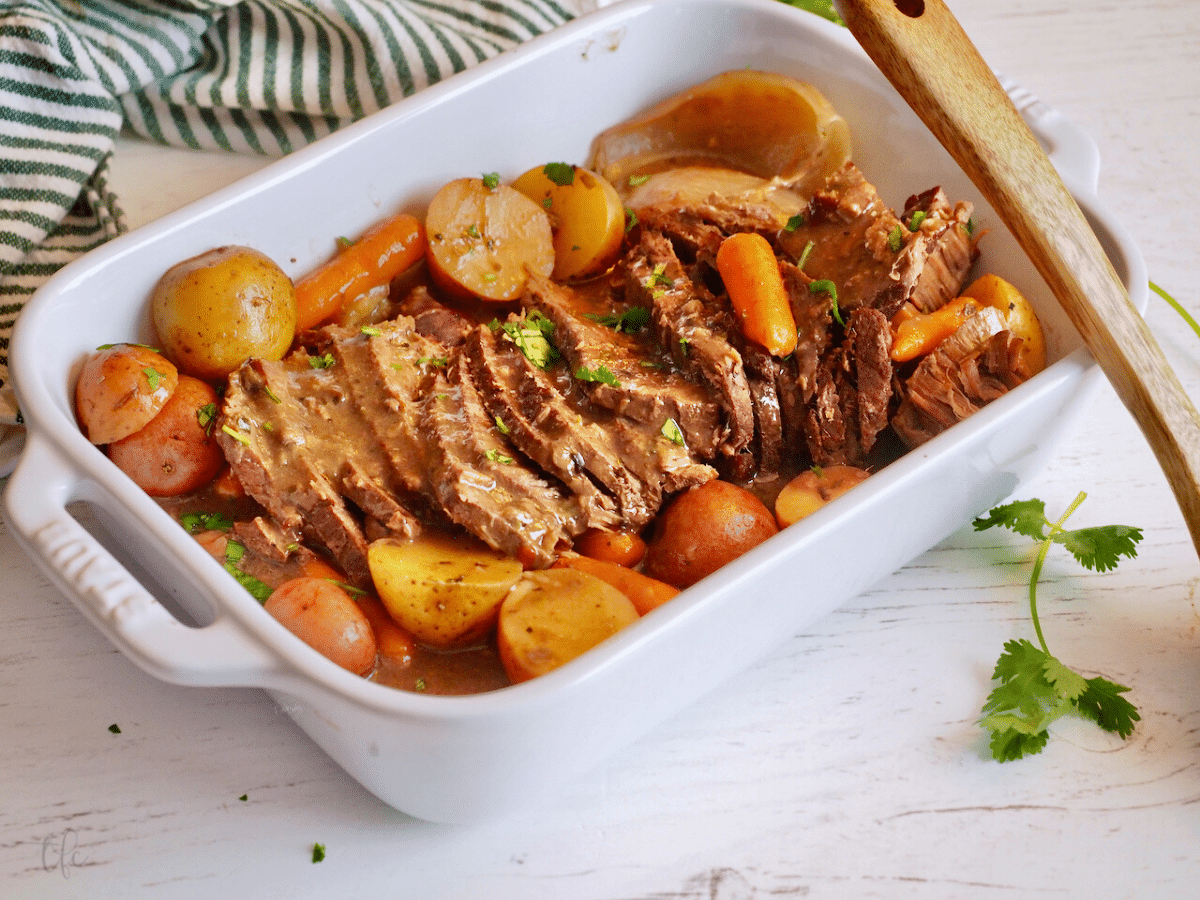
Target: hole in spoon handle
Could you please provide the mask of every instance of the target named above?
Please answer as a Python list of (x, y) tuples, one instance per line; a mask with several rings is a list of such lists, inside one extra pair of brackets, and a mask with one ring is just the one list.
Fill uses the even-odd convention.
[(923, 14), (925, 6), (924, 0), (893, 0), (894, 5), (897, 10), (903, 14), (911, 18), (918, 18)]

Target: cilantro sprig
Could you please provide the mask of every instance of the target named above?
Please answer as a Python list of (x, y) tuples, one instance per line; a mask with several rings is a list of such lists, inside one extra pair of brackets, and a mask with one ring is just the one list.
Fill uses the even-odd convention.
[(1054, 543), (1065, 547), (1083, 567), (1101, 572), (1114, 568), (1122, 556), (1134, 558), (1143, 533), (1139, 528), (1115, 525), (1068, 530), (1062, 527), (1087, 496), (1082, 491), (1057, 521), (1048, 520), (1042, 500), (1018, 501), (996, 507), (972, 523), (977, 531), (1002, 526), (1037, 542), (1038, 547), (1030, 578), (1029, 593), (1030, 612), (1038, 645), (1026, 639), (1007, 641), (993, 673), (994, 686), (982, 709), (981, 726), (991, 733), (990, 748), (994, 759), (1003, 763), (1040, 752), (1048, 742), (1048, 725), (1064, 715), (1075, 714), (1096, 722), (1103, 729), (1127, 738), (1140, 716), (1136, 708), (1121, 695), (1130, 689), (1099, 676), (1086, 679), (1050, 654), (1038, 615), (1036, 587), (1050, 548)]

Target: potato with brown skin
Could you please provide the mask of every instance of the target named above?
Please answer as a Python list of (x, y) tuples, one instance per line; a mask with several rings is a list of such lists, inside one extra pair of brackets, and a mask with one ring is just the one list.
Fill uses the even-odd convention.
[(549, 218), (541, 206), (511, 187), (497, 184), (494, 188), (479, 178), (461, 178), (446, 184), (431, 200), (426, 214), (427, 262), (434, 284), (451, 296), (462, 299), (476, 298), (488, 302), (510, 302), (521, 296), (531, 272), (549, 277), (555, 267), (555, 253)]
[(85, 361), (76, 384), (75, 397), (77, 417), (84, 433), (93, 444), (103, 445), (122, 439), (142, 429), (160, 412), (176, 389), (178, 374), (176, 367), (158, 352), (150, 348), (132, 344), (116, 344), (99, 349)]
[(274, 590), (264, 604), (264, 608), (286, 628), (310, 646), (340, 666), (358, 675), (367, 675), (375, 666), (377, 650), (375, 637), (368, 619), (346, 591), (327, 579), (304, 576), (286, 581)]
[(158, 282), (151, 296), (152, 319), (166, 354), (175, 361), (180, 370), (204, 380), (219, 381), (251, 357), (273, 360), (281, 359), (292, 343), (296, 324), (296, 297), (292, 281), (269, 257), (249, 247), (225, 245), (171, 266)]
[(867, 479), (869, 471), (846, 465), (832, 465), (823, 467), (815, 467), (800, 474), (790, 481), (778, 494), (775, 503), (776, 518), (780, 527), (784, 528), (806, 517)]
[(110, 445), (108, 450), (111, 460), (148, 494), (157, 497), (177, 496), (198, 490), (213, 480), (223, 468), (225, 459), (218, 443), (210, 434), (216, 414), (217, 394), (209, 384), (184, 374), (179, 379), (176, 389), (160, 412), (142, 429)]
[(511, 681), (520, 683), (551, 671), (577, 657), (638, 619), (638, 614), (632, 602), (616, 588), (594, 576), (571, 568), (560, 568), (526, 573), (501, 604), (497, 632), (497, 644), (501, 661)]
[(647, 575), (681, 589), (689, 587), (777, 533), (778, 527), (773, 513), (750, 491), (725, 481), (714, 480), (679, 494), (660, 516), (645, 559), (644, 570)]

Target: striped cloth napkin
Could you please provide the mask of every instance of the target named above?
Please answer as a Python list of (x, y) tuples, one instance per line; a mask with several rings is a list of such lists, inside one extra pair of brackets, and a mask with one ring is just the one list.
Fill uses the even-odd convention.
[(150, 140), (185, 147), (281, 156), (424, 87), (553, 28), (596, 4), (594, 0), (0, 0), (0, 424), (17, 425), (21, 419), (8, 380), (8, 350), (12, 327), (26, 300), (54, 271), (123, 230), (121, 212), (106, 183), (107, 162), (123, 126)]

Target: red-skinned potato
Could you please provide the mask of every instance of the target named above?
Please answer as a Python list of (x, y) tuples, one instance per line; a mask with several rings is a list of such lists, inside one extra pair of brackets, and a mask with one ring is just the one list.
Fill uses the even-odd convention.
[(680, 494), (661, 515), (654, 535), (650, 540), (644, 566), (646, 575), (682, 589), (689, 587), (778, 532), (774, 514), (750, 491), (727, 482), (714, 480)]
[(100, 349), (86, 360), (80, 372), (75, 391), (76, 413), (84, 434), (93, 444), (107, 444), (124, 438), (142, 429), (159, 413), (175, 390), (178, 380), (177, 368), (154, 349), (132, 344), (115, 344)]
[(176, 389), (158, 414), (140, 430), (110, 445), (108, 450), (111, 460), (148, 494), (157, 497), (176, 496), (198, 490), (216, 477), (224, 465), (224, 457), (219, 446), (210, 434), (212, 421), (216, 414), (217, 397), (213, 388), (203, 381), (185, 375), (180, 377)]
[(367, 617), (346, 591), (327, 579), (304, 576), (286, 581), (273, 591), (263, 607), (286, 628), (310, 646), (340, 666), (358, 675), (368, 674), (375, 665), (377, 649), (375, 637)]

